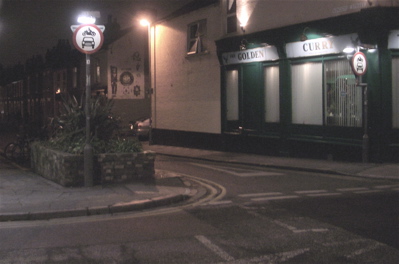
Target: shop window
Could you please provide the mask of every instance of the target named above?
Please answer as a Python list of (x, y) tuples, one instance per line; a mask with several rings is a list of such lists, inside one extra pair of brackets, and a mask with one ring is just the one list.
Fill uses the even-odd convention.
[(227, 33), (232, 33), (237, 32), (237, 25), (236, 6), (236, 0), (227, 0)]
[(322, 93), (322, 63), (304, 63), (306, 64), (292, 65), (292, 122), (295, 124), (322, 125), (323, 120)]
[(265, 122), (279, 122), (280, 113), (279, 108), (280, 110), (279, 87), (279, 66), (270, 66), (264, 68), (264, 74), (265, 84), (264, 82), (265, 96), (264, 100), (265, 108)]
[(356, 85), (356, 80), (349, 64), (346, 60), (338, 60), (336, 61), (329, 61), (324, 64), (325, 96), (325, 124), (328, 125), (350, 127), (362, 127), (362, 89)]
[(195, 22), (188, 25), (188, 37), (187, 54), (197, 54), (202, 53), (207, 51), (206, 41), (207, 35), (207, 27), (206, 20), (202, 20)]
[(396, 57), (392, 59), (392, 112), (392, 122), (393, 128), (399, 128), (399, 57)]
[(354, 76), (347, 60), (333, 60), (333, 61), (319, 62), (292, 65), (292, 122), (296, 124), (319, 125), (350, 127), (362, 127), (362, 89), (356, 86), (355, 76)]
[(238, 70), (231, 70), (226, 72), (226, 117), (228, 121), (235, 121), (239, 120), (239, 91), (238, 74)]

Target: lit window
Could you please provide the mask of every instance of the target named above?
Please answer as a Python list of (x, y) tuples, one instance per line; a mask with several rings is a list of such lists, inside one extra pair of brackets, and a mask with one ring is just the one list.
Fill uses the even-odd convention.
[(188, 41), (187, 54), (195, 54), (202, 53), (206, 51), (207, 51), (206, 41), (207, 37), (206, 35), (207, 31), (206, 20), (200, 20), (189, 25), (188, 28)]

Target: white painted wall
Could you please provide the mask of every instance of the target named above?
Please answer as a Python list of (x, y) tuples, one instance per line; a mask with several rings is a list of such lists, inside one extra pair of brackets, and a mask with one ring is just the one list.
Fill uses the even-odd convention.
[[(162, 129), (214, 133), (221, 133), (221, 127), (220, 70), (214, 40), (220, 37), (220, 10), (218, 5), (204, 8), (192, 13), (187, 14), (175, 19), (156, 25), (155, 56), (155, 89), (153, 99), (153, 128)], [(207, 18), (208, 54), (187, 56), (186, 52), (187, 38), (187, 27), (190, 23)]]
[[(304, 22), (317, 20), (325, 18), (358, 12), (362, 9), (377, 6), (399, 6), (399, 1), (395, 0), (237, 0), (237, 17), (240, 23), (246, 23), (245, 29), (247, 34), (254, 32), (286, 26)], [(223, 4), (228, 0), (222, 0)], [(237, 34), (243, 34), (240, 30)]]

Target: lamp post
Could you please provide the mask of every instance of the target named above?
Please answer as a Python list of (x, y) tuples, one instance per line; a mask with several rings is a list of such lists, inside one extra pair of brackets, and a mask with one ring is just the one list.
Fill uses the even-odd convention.
[(155, 103), (153, 99), (154, 94), (153, 87), (153, 82), (152, 78), (153, 78), (152, 72), (153, 62), (152, 64), (151, 47), (151, 22), (148, 18), (144, 18), (140, 20), (140, 25), (144, 26), (142, 27), (147, 27), (147, 31), (148, 39), (147, 37), (148, 49), (148, 71), (150, 102), (150, 119), (149, 138), (149, 142), (150, 146), (153, 142), (152, 131), (153, 118), (153, 114), (156, 112), (153, 109)]
[(97, 11), (91, 12), (87, 12), (78, 18), (78, 22), (83, 24), (79, 26), (74, 25), (70, 26), (73, 32), (73, 44), (82, 53), (86, 54), (85, 63), (86, 67), (85, 106), (85, 115), (86, 119), (85, 128), (85, 134), (86, 134), (84, 150), (84, 186), (89, 187), (93, 186), (93, 149), (90, 143), (90, 133), (91, 129), (90, 127), (91, 115), (90, 111), (91, 99), (91, 83), (90, 60), (90, 54), (97, 52), (101, 48), (104, 39), (102, 33), (106, 28), (103, 26), (95, 26), (95, 16), (99, 17), (99, 12)]

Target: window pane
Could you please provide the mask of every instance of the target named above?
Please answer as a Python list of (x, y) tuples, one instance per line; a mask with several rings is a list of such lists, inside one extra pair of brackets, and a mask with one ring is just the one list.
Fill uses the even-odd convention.
[(270, 67), (265, 67), (264, 70), (265, 85), (264, 83), (265, 91), (265, 122), (279, 122), (279, 118), (280, 114), (279, 110), (280, 106), (279, 101), (279, 66), (272, 66)]
[(198, 24), (194, 24), (190, 26), (189, 29), (189, 37), (190, 39), (194, 39), (198, 36), (197, 32), (198, 34)]
[(227, 3), (227, 13), (230, 14), (234, 13), (235, 15), (236, 11), (236, 0), (228, 0)]
[(196, 22), (189, 25), (188, 24), (187, 46), (187, 50), (188, 54), (194, 54), (204, 52), (207, 50), (207, 45), (206, 47), (207, 42), (206, 38), (207, 32), (206, 20), (202, 20)]
[(392, 110), (393, 108), (392, 119), (393, 117), (392, 123), (394, 128), (399, 128), (399, 57), (397, 57), (392, 59)]
[(233, 16), (231, 16), (227, 17), (227, 33), (229, 33), (236, 32), (237, 30), (237, 19), (235, 15)]
[(362, 127), (362, 89), (356, 86), (356, 79), (347, 60), (340, 60), (338, 61), (329, 61), (325, 63), (325, 121), (326, 125), (330, 125), (352, 127)]
[(238, 70), (237, 70), (226, 71), (226, 116), (228, 121), (237, 121), (239, 118), (239, 102), (238, 81)]
[(298, 124), (303, 124), (322, 125), (323, 119), (322, 110), (323, 112), (322, 101), (322, 63), (305, 63), (307, 64), (292, 65), (292, 122)]

